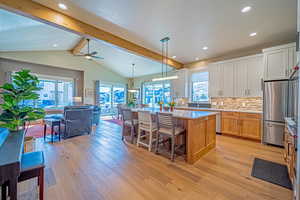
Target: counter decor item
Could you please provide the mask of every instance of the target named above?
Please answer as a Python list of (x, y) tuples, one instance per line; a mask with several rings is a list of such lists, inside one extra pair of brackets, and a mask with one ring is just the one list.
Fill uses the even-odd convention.
[(163, 101), (159, 101), (158, 104), (160, 107), (160, 111), (164, 110), (163, 109), (163, 106), (164, 102)]
[(174, 108), (176, 104), (174, 101), (172, 101), (168, 103), (169, 107), (170, 107), (170, 111), (173, 112), (174, 110)]

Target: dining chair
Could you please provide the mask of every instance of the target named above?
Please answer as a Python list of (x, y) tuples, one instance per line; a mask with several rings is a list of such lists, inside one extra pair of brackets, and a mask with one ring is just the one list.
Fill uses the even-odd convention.
[[(153, 137), (153, 133), (156, 133), (157, 129), (157, 125), (153, 119), (151, 114), (150, 111), (138, 111), (138, 125), (137, 142), (137, 146), (142, 145), (147, 147), (150, 152), (152, 148), (152, 145), (155, 140)], [(142, 139), (147, 138), (145, 137), (149, 137), (149, 141), (148, 144), (143, 142), (142, 143)], [(144, 136), (143, 134), (142, 136), (142, 132), (145, 132)]]
[(122, 140), (124, 140), (124, 137), (126, 133), (126, 127), (130, 128), (131, 143), (135, 142), (134, 141), (134, 137), (136, 136), (136, 131), (138, 123), (138, 122), (133, 116), (133, 112), (128, 108), (123, 108), (121, 109), (122, 113), (123, 126), (122, 131)]
[(185, 129), (179, 126), (177, 126), (177, 122), (175, 118), (173, 117), (172, 113), (166, 113), (158, 112), (157, 115), (157, 138), (156, 142), (155, 153), (158, 153), (158, 150), (159, 144), (165, 142), (165, 140), (161, 141), (160, 142), (160, 137), (163, 136), (167, 140), (171, 139), (171, 148), (170, 157), (171, 161), (174, 161), (175, 151), (181, 147), (183, 145), (176, 145), (176, 138), (177, 138), (182, 135), (185, 137)]

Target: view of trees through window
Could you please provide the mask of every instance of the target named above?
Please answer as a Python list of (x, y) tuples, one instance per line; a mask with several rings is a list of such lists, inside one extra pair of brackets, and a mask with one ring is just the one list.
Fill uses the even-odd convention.
[(71, 105), (73, 101), (73, 92), (74, 88), (73, 81), (52, 80), (50, 79), (40, 79), (39, 87), (42, 88), (38, 93), (39, 95), (39, 99), (35, 101), (24, 101), (23, 104), (35, 107), (44, 108), (59, 107), (69, 105)]
[(202, 72), (194, 74), (194, 77), (192, 74), (192, 79), (195, 79), (193, 80), (192, 81), (192, 101), (194, 102), (205, 101), (209, 101), (208, 90), (208, 72)]
[(170, 102), (171, 100), (170, 87), (170, 83), (168, 82), (151, 82), (153, 83), (148, 83), (144, 84), (143, 98), (143, 103), (146, 104), (150, 105), (152, 107), (157, 106), (157, 105), (159, 101)]

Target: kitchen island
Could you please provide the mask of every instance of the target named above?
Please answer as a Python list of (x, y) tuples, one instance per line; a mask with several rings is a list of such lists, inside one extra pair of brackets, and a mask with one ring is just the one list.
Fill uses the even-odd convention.
[[(190, 164), (192, 164), (199, 160), (200, 158), (215, 147), (216, 143), (216, 118), (217, 112), (199, 111), (177, 110), (171, 112), (173, 115), (186, 130), (186, 161)], [(132, 109), (132, 111), (136, 113), (140, 110), (145, 110), (149, 111), (154, 114), (161, 111), (156, 108), (145, 108), (141, 109)], [(162, 111), (164, 112), (168, 112), (170, 111)]]

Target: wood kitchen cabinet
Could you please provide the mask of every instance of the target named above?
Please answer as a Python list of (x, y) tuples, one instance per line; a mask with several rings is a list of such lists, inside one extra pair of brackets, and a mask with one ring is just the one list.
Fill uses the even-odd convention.
[(240, 135), (239, 130), (239, 114), (236, 112), (222, 112), (221, 117), (221, 121), (222, 133), (228, 134), (231, 135), (238, 136)]
[(216, 117), (214, 116), (209, 116), (208, 119), (207, 124), (206, 128), (207, 126), (206, 145), (206, 146), (210, 145), (214, 145), (212, 144), (215, 143), (216, 139)]
[(295, 149), (295, 140), (296, 140), (292, 133), (293, 132), (290, 132), (286, 124), (285, 128), (284, 143), (284, 159), (287, 165), (289, 176), (291, 180), (292, 184), (295, 184), (296, 176), (296, 167), (297, 157), (297, 153)]
[(240, 124), (239, 123), (240, 131), (240, 136), (242, 137), (258, 140), (262, 139), (261, 138), (261, 117), (259, 114), (241, 113), (240, 114), (239, 120)]
[(259, 114), (248, 113), (236, 112), (222, 112), (222, 133), (235, 136), (251, 139), (258, 140), (262, 139), (261, 138), (261, 115)]

